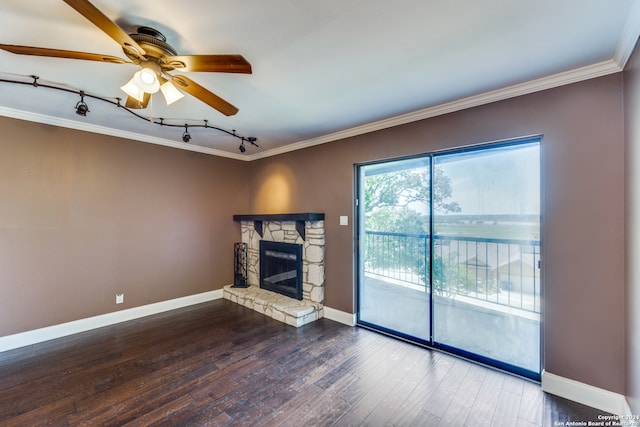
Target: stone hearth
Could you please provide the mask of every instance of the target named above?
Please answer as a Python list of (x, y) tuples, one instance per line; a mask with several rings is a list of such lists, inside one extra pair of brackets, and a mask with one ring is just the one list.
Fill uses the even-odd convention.
[[(324, 214), (279, 214), (277, 215), (238, 215), (233, 218), (241, 223), (242, 241), (248, 245), (248, 288), (234, 288), (229, 285), (224, 287), (224, 298), (237, 303), (290, 325), (298, 327), (324, 317), (324, 283), (325, 241)], [(302, 301), (260, 288), (259, 284), (260, 260), (259, 243), (261, 239), (278, 242), (294, 243), (303, 245), (302, 250), (303, 297)]]

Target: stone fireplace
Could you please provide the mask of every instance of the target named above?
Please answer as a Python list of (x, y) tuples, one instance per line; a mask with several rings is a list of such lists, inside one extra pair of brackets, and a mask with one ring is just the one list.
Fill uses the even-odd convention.
[[(298, 327), (323, 317), (324, 291), (324, 270), (325, 248), (324, 214), (314, 213), (295, 213), (293, 214), (246, 215), (235, 215), (234, 220), (241, 223), (242, 242), (248, 244), (248, 288), (234, 288), (230, 285), (224, 287), (224, 298), (235, 302), (290, 325)], [(300, 268), (301, 295), (299, 300), (297, 295), (286, 296), (269, 289), (262, 288), (261, 284), (264, 274), (261, 274), (261, 246), (273, 249), (275, 242), (275, 247), (299, 247), (302, 260)], [(281, 271), (266, 273), (271, 284), (278, 281), (283, 281), (290, 287), (293, 277), (299, 275), (290, 267), (283, 267)], [(292, 256), (280, 254), (280, 259), (285, 260)]]

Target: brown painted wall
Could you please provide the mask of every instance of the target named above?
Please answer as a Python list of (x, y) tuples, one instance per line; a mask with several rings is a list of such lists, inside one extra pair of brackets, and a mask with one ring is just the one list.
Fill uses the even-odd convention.
[(640, 172), (638, 168), (640, 162), (640, 52), (637, 47), (628, 64), (624, 74), (625, 94), (625, 117), (627, 152), (626, 156), (627, 162), (627, 228), (627, 292), (626, 296), (627, 332), (627, 388), (626, 395), (633, 414), (640, 414), (640, 246)]
[[(544, 274), (546, 295), (544, 311), (545, 369), (549, 372), (619, 393), (625, 393), (624, 356), (624, 269), (624, 199), (625, 177), (622, 73), (525, 96), (252, 162), (250, 213), (313, 211), (326, 212), (326, 306), (351, 313), (355, 312), (353, 221), (354, 164), (358, 163), (534, 134), (545, 134), (542, 145)], [(350, 215), (350, 227), (339, 226), (339, 215)]]
[[(0, 336), (6, 335), (146, 304), (218, 289), (233, 280), (232, 244), (240, 238), (239, 230), (231, 220), (232, 214), (248, 210), (247, 163), (138, 142), (0, 117), (0, 291)], [(114, 295), (124, 291), (126, 303), (116, 306)]]

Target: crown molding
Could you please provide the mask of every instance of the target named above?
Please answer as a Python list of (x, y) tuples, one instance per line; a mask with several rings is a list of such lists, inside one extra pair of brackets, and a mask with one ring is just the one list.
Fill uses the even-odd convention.
[(247, 160), (256, 160), (339, 140), (361, 135), (438, 116), (507, 99), (603, 76), (622, 71), (623, 65), (615, 60), (609, 60), (576, 69), (491, 91), (412, 112), (344, 130), (254, 154), (248, 155)]
[(132, 132), (125, 131), (108, 127), (91, 124), (20, 110), (0, 106), (0, 116), (61, 127), (88, 132), (111, 136), (165, 146), (173, 148), (217, 156), (247, 161), (247, 156), (196, 145), (178, 142), (170, 140)]
[(633, 3), (625, 25), (623, 28), (613, 60), (618, 64), (621, 70), (625, 68), (627, 63), (633, 52), (640, 36), (640, 27), (637, 22), (640, 22), (640, 2), (636, 1)]

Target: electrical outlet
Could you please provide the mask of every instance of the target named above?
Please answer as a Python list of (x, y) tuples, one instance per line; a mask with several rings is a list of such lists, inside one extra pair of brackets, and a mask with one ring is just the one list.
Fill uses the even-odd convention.
[(124, 303), (124, 294), (122, 293), (118, 293), (120, 294), (116, 294), (116, 304), (120, 304)]
[(340, 216), (340, 225), (344, 226), (348, 225), (348, 216)]

